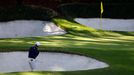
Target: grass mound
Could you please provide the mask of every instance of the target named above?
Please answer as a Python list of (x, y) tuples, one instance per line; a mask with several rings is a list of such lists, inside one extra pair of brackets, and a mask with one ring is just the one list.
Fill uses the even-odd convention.
[(77, 23), (75, 22), (69, 21), (65, 19), (56, 18), (52, 20), (54, 21), (53, 22), (57, 24), (59, 26), (65, 30), (70, 34), (84, 36), (91, 36), (89, 37), (94, 36), (102, 36), (102, 33), (98, 32), (99, 31), (93, 28), (88, 27)]

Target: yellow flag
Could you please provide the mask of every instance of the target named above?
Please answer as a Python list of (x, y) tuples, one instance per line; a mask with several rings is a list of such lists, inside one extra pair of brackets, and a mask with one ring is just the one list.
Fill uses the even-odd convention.
[(101, 9), (101, 14), (102, 14), (104, 10), (103, 9), (103, 4), (101, 0), (101, 7), (100, 5)]

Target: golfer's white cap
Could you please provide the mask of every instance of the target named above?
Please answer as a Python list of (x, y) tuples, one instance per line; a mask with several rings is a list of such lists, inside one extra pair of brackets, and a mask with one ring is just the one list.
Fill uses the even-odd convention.
[(34, 43), (38, 46), (41, 45), (40, 42), (38, 42)]

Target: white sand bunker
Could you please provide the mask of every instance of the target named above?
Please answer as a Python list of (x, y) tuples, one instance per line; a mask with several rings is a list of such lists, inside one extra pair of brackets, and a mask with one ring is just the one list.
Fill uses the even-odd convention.
[[(91, 27), (97, 29), (108, 30), (112, 31), (110, 30), (115, 31), (122, 31), (133, 32), (134, 30), (134, 19), (114, 19), (106, 18), (102, 18), (102, 20), (99, 19), (101, 18), (76, 18), (75, 21), (81, 24)], [(103, 23), (102, 24), (102, 25), (99, 24)]]
[[(36, 62), (36, 67), (35, 71), (69, 71), (86, 70), (95, 69), (108, 67), (108, 65), (106, 63), (99, 61), (95, 59), (84, 56), (83, 56), (72, 54), (59, 53), (53, 52), (40, 52), (40, 53), (35, 62)], [(29, 63), (29, 59), (27, 57), (28, 53), (26, 52), (2, 52), (4, 53), (0, 53), (0, 73), (14, 72), (31, 71), (31, 69)]]

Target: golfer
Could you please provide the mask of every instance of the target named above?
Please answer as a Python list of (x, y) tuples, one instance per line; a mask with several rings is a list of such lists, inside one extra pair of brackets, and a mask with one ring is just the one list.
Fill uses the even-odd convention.
[(40, 42), (36, 42), (34, 46), (30, 47), (28, 55), (30, 67), (32, 72), (36, 67), (36, 61), (35, 60), (39, 54), (38, 46), (39, 47), (41, 45)]

